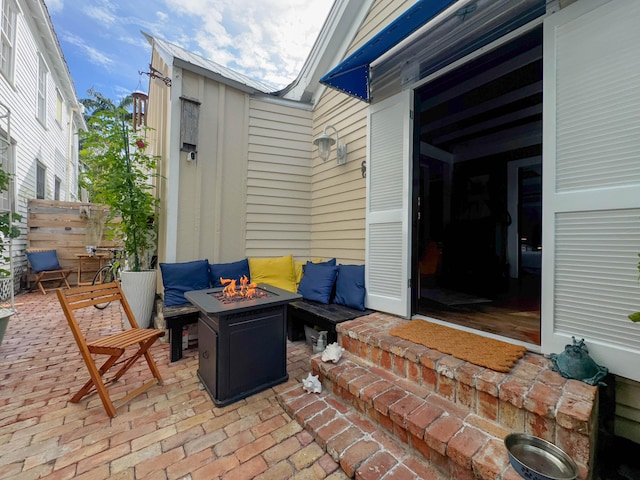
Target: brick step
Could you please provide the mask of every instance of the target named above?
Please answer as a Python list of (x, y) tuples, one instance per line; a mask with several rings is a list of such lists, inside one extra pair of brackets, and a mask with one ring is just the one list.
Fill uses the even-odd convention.
[(321, 394), (307, 393), (299, 383), (290, 382), (289, 388), (278, 391), (278, 400), (285, 410), (312, 434), (317, 443), (339, 464), (347, 476), (361, 480), (377, 480), (388, 474), (387, 478), (400, 479), (446, 480), (450, 478), (429, 464), (382, 430), (374, 422), (360, 414), (353, 408), (334, 396), (326, 388)]
[(509, 465), (508, 455), (502, 439), (510, 432), (496, 423), (480, 417), (463, 406), (454, 403), (424, 387), (371, 364), (347, 352), (337, 364), (322, 362), (318, 355), (312, 358), (312, 371), (323, 379), (323, 387), (329, 392), (352, 405), (359, 413), (375, 423), (384, 431), (404, 444), (415, 455), (420, 457), (434, 468), (446, 479), (464, 480), (471, 479), (515, 479), (519, 478)]
[[(580, 478), (588, 478), (594, 461), (597, 430), (597, 388), (575, 380), (567, 380), (552, 370), (550, 360), (541, 355), (529, 352), (506, 374), (478, 366), (443, 353), (390, 335), (388, 330), (407, 321), (381, 312), (337, 325), (338, 341), (349, 354), (336, 365), (322, 363), (319, 356), (312, 359), (312, 370), (332, 382), (329, 386), (338, 396), (349, 401), (360, 411), (374, 417), (388, 431), (392, 431), (406, 443), (421, 447), (419, 432), (402, 423), (418, 409), (429, 410), (432, 405), (446, 413), (451, 430), (455, 418), (471, 432), (478, 430), (488, 437), (499, 458), (494, 466), (472, 465), (475, 470), (489, 469), (488, 478), (502, 478), (510, 475), (509, 468), (503, 469), (508, 458), (502, 440), (507, 432), (525, 432), (550, 441), (562, 449), (576, 461), (580, 471)], [(438, 464), (438, 456), (449, 450), (449, 445), (427, 435), (426, 445), (437, 454), (430, 457), (431, 464)], [(468, 459), (458, 458), (457, 464), (468, 463)], [(429, 407), (421, 404), (428, 399)], [(455, 434), (450, 440), (457, 441)]]

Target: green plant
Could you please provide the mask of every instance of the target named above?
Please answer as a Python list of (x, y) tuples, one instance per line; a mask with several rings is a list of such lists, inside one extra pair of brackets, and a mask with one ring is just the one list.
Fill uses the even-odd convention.
[[(8, 212), (0, 214), (0, 233), (2, 237), (0, 240), (0, 255), (4, 264), (8, 263), (11, 260), (3, 255), (7, 247), (6, 244), (6, 240), (16, 238), (20, 236), (20, 229), (12, 223), (18, 221), (22, 218), (19, 214)], [(9, 188), (11, 180), (11, 175), (4, 171), (0, 164), (0, 193), (7, 191)], [(0, 268), (0, 276), (7, 276), (12, 273), (4, 268)]]
[(150, 181), (156, 170), (156, 157), (146, 153), (147, 144), (144, 139), (145, 131), (135, 134), (128, 121), (129, 113), (123, 108), (116, 107), (94, 112), (89, 120), (88, 131), (82, 133), (82, 147), (80, 155), (85, 168), (81, 177), (81, 183), (88, 191), (92, 202), (103, 204), (109, 207), (109, 214), (107, 224), (110, 236), (119, 239), (123, 246), (130, 270), (137, 271), (147, 268), (156, 246), (156, 233), (155, 229), (158, 201), (153, 192), (154, 188)]

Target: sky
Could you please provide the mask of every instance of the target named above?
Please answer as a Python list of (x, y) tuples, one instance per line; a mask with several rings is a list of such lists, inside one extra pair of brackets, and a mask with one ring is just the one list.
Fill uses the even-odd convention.
[(150, 45), (141, 31), (163, 39), (257, 80), (273, 85), (275, 90), (285, 87), (297, 77), (314, 43), (334, 0), (45, 0), (52, 22), (74, 82), (78, 98), (87, 98), (90, 87), (115, 101), (137, 90), (148, 92), (149, 77), (138, 72), (148, 72), (151, 55)]

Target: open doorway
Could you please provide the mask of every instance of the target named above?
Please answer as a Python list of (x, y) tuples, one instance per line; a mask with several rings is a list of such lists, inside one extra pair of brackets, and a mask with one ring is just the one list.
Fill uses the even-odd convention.
[(413, 312), (532, 344), (540, 345), (540, 310), (542, 230), (542, 32), (539, 28), (446, 74), (416, 90), (415, 125), (419, 146), (415, 159), (416, 216), (414, 226), (414, 277), (418, 280), (414, 293)]

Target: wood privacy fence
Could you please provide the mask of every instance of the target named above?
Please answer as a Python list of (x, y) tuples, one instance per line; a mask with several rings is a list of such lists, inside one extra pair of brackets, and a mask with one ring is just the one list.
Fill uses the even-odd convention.
[[(93, 240), (95, 230), (92, 226), (101, 211), (106, 212), (103, 206), (91, 203), (30, 199), (28, 203), (27, 234), (27, 248), (35, 248), (56, 249), (61, 266), (74, 271), (69, 279), (71, 285), (77, 284), (78, 260), (78, 255), (86, 253), (87, 240)], [(91, 280), (99, 264), (95, 262), (84, 262), (82, 269), (82, 281)], [(116, 245), (113, 241), (108, 241), (103, 233), (99, 242), (91, 244), (107, 247)]]

